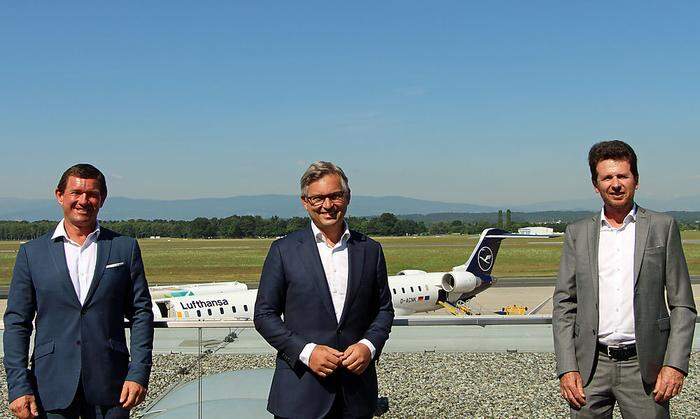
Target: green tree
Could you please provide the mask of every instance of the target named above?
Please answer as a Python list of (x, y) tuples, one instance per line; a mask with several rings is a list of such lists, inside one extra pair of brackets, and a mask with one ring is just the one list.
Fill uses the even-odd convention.
[(449, 228), (449, 233), (460, 233), (458, 234), (464, 233), (464, 229), (465, 229), (463, 222), (460, 220), (454, 220), (450, 223)]

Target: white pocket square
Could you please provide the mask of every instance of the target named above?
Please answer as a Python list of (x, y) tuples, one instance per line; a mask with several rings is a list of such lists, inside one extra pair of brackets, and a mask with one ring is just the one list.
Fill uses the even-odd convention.
[(117, 267), (121, 266), (125, 264), (124, 262), (117, 262), (119, 263), (115, 263), (107, 265), (106, 266), (105, 268), (108, 269)]

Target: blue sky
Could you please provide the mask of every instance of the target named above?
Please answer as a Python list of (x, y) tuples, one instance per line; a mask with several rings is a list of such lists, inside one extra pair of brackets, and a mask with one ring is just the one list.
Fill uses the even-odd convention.
[(148, 2), (19, 2), (3, 5), (0, 14), (0, 197), (49, 197), (61, 172), (75, 162), (92, 162), (108, 174), (111, 195), (145, 198), (185, 198), (297, 192), (298, 178), (309, 163), (319, 159), (336, 161), (347, 171), (354, 194), (391, 195), (492, 205), (588, 198), (592, 195), (585, 158), (588, 148), (596, 141), (619, 137), (636, 147), (640, 160), (640, 195), (664, 198), (699, 194), (700, 68), (698, 16), (700, 7), (696, 2), (475, 2), (456, 1), (434, 2), (210, 2), (154, 1)]

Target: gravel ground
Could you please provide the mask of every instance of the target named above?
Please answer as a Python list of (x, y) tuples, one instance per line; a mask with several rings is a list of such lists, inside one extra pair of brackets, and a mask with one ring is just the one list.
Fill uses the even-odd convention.
[[(502, 418), (543, 418), (568, 417), (568, 409), (558, 395), (558, 382), (554, 374), (554, 355), (550, 353), (387, 353), (382, 355), (378, 370), (381, 395), (389, 398), (389, 410), (382, 418), (432, 418), (439, 417)], [(194, 373), (184, 374), (179, 369), (181, 365), (195, 365), (196, 355), (171, 354), (154, 356), (154, 365), (148, 399), (143, 407), (160, 395), (176, 381), (195, 379)], [(694, 353), (691, 359), (691, 373), (685, 383), (683, 392), (672, 404), (672, 417), (691, 418), (700, 417), (700, 353)], [(273, 367), (273, 357), (268, 355), (211, 355), (204, 358), (203, 370), (207, 375), (222, 371)], [(2, 398), (6, 401), (5, 373), (0, 372)], [(10, 417), (5, 404), (0, 409), (1, 417)], [(135, 410), (131, 417), (138, 417), (139, 411)]]

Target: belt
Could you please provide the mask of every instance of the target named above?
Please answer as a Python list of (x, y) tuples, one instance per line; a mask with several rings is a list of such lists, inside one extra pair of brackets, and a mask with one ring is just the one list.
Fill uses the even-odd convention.
[(636, 344), (618, 345), (606, 345), (598, 342), (597, 347), (600, 352), (607, 355), (610, 358), (615, 360), (622, 361), (627, 360), (637, 355)]

